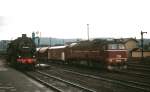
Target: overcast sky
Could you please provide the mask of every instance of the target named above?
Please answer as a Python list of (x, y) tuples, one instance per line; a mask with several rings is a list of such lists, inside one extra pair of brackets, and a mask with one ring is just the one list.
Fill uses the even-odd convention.
[(37, 31), (41, 32), (41, 36), (44, 37), (68, 38), (80, 38), (87, 39), (87, 24), (89, 24), (90, 36), (90, 38), (103, 37), (113, 37), (118, 38), (133, 37), (140, 38), (140, 31), (142, 30), (148, 32), (147, 34), (143, 34), (145, 38), (150, 38), (150, 0), (0, 0), (0, 40), (3, 39), (14, 39), (19, 36), (23, 33), (25, 33), (29, 36), (31, 36), (31, 33)]

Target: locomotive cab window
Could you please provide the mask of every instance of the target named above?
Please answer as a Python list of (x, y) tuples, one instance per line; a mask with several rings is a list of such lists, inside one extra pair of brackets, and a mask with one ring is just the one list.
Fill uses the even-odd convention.
[(118, 48), (121, 49), (125, 49), (125, 45), (123, 44), (118, 44)]
[(116, 49), (125, 49), (125, 48), (124, 44), (108, 44), (108, 49), (113, 49), (111, 50)]
[(108, 49), (117, 49), (117, 44), (108, 44)]

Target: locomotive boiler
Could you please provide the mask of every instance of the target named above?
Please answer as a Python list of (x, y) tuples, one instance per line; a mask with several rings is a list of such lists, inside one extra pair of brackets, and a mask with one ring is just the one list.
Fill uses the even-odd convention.
[(11, 44), (10, 42), (7, 49), (7, 53), (8, 55), (7, 60), (10, 65), (14, 67), (25, 68), (33, 68), (36, 62), (35, 54), (36, 50), (36, 48), (35, 44), (32, 40), (32, 39), (26, 36), (26, 34), (22, 34), (22, 37), (18, 37), (18, 38), (12, 41), (11, 40)]

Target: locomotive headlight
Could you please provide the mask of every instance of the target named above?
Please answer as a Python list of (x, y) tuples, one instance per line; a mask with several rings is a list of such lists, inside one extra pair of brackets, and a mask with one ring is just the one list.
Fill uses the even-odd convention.
[(113, 59), (108, 59), (109, 63), (112, 63), (113, 61)]
[(127, 58), (125, 58), (124, 61), (127, 61)]
[(17, 56), (20, 58), (21, 58), (21, 56)]
[(35, 58), (35, 56), (32, 57)]

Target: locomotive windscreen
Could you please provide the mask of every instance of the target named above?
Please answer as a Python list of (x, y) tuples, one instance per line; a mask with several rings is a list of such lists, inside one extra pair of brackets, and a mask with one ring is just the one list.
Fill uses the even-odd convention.
[(125, 49), (125, 48), (124, 44), (108, 44), (108, 48), (106, 49)]

